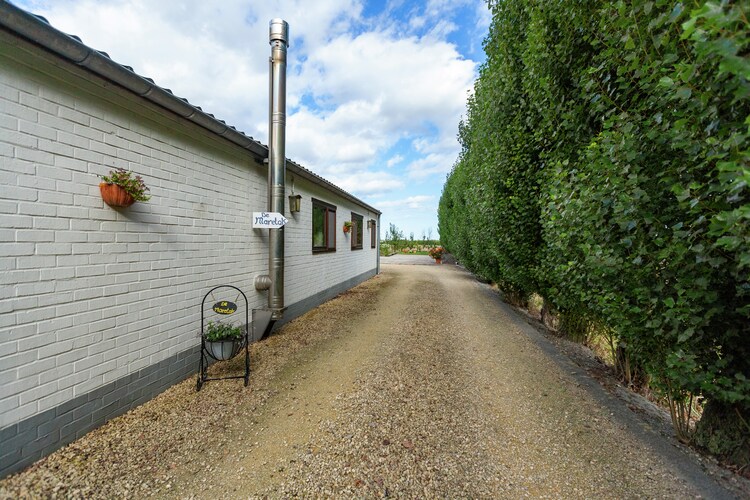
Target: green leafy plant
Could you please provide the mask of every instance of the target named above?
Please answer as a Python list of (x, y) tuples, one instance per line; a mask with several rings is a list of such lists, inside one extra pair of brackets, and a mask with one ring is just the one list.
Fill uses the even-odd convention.
[(145, 193), (151, 190), (146, 186), (142, 177), (130, 171), (120, 167), (110, 171), (109, 174), (100, 176), (103, 182), (120, 186), (131, 196), (137, 201), (148, 201), (151, 197)]
[(204, 332), (204, 337), (206, 341), (213, 342), (232, 340), (240, 340), (245, 336), (241, 327), (232, 325), (227, 323), (209, 321)]
[(351, 221), (345, 221), (343, 225), (343, 231), (346, 233), (350, 232), (352, 228), (353, 225)]

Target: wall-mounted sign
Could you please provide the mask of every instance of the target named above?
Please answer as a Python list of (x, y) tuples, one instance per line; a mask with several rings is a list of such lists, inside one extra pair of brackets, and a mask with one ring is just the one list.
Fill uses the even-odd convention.
[(279, 213), (275, 212), (253, 212), (253, 228), (277, 229), (283, 227), (289, 220)]
[(237, 309), (237, 305), (235, 303), (227, 301), (221, 301), (216, 303), (215, 303), (213, 307), (213, 311), (219, 314), (229, 315), (235, 313)]

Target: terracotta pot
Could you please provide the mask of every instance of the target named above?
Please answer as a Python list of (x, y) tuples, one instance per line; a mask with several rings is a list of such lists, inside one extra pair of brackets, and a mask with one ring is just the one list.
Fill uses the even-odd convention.
[(436, 264), (440, 264), (442, 263), (441, 258), (437, 258), (435, 259), (436, 263)]
[(128, 207), (134, 203), (135, 203), (135, 199), (120, 186), (115, 184), (101, 183), (99, 185), (102, 198), (107, 205), (114, 207)]
[(344, 226), (343, 228), (343, 232), (345, 233), (349, 233), (351, 230), (351, 226)]

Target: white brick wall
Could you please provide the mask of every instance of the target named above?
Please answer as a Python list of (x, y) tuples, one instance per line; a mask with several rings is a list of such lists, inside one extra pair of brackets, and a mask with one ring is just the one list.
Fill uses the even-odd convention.
[[(245, 290), (252, 309), (266, 306), (266, 295), (253, 289), (253, 277), (267, 272), (267, 231), (251, 229), (251, 212), (266, 209), (266, 170), (244, 150), (172, 116), (112, 85), (23, 46), (13, 46), (7, 35), (0, 34), (0, 231), (0, 429), (195, 346), (200, 325), (200, 302), (207, 289), (220, 284), (232, 284)], [(368, 220), (376, 216), (319, 186), (297, 177), (294, 191), (303, 196), (302, 213), (291, 215), (286, 231), (286, 304), (292, 304), (375, 268), (377, 256), (365, 227), (363, 250), (351, 251), (348, 237), (337, 227), (337, 252), (312, 255), (311, 196), (337, 205), (339, 227), (353, 210)], [(129, 168), (142, 175), (151, 189), (152, 200), (119, 211), (106, 206), (99, 195), (97, 174), (104, 174), (114, 166)]]

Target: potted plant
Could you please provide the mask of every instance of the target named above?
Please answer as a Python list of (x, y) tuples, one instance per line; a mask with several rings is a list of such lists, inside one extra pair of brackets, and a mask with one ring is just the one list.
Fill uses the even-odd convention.
[(206, 350), (210, 356), (219, 361), (227, 360), (233, 358), (241, 349), (244, 345), (245, 337), (243, 330), (240, 326), (236, 326), (226, 323), (209, 321), (203, 334), (205, 342)]
[(442, 257), (444, 253), (444, 249), (440, 246), (438, 246), (430, 249), (428, 253), (431, 258), (435, 259), (436, 263), (437, 264), (441, 264), (442, 260)]
[(127, 207), (138, 201), (148, 201), (151, 197), (145, 193), (150, 190), (145, 184), (141, 176), (123, 168), (119, 167), (110, 171), (108, 175), (100, 176), (102, 181), (99, 185), (101, 194), (103, 199), (107, 205), (115, 207)]
[(352, 222), (350, 221), (345, 221), (343, 227), (343, 231), (344, 233), (348, 233), (351, 231), (352, 227)]

